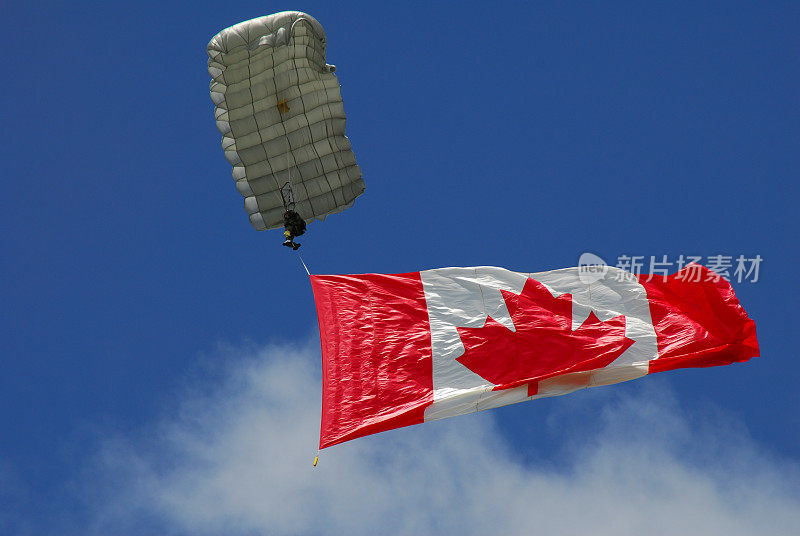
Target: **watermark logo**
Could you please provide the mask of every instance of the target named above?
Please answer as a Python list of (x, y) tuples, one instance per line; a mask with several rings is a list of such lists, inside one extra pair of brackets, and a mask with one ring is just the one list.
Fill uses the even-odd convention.
[(589, 252), (586, 252), (580, 255), (578, 266), (578, 275), (581, 282), (588, 285), (596, 282), (604, 278), (608, 272), (609, 266), (601, 257)]
[[(616, 268), (610, 276), (619, 282), (632, 276), (644, 277), (647, 282), (659, 276), (665, 280), (671, 274), (679, 273), (675, 278), (689, 282), (712, 281), (722, 279), (728, 281), (757, 283), (763, 258), (759, 255), (751, 257), (716, 254), (707, 256), (687, 255), (682, 254), (671, 259), (666, 255), (653, 256), (633, 255), (621, 255), (617, 257)], [(578, 272), (580, 281), (587, 285), (603, 279), (608, 275), (610, 266), (600, 256), (586, 251), (579, 257)], [(705, 266), (709, 271), (704, 272), (699, 265)]]

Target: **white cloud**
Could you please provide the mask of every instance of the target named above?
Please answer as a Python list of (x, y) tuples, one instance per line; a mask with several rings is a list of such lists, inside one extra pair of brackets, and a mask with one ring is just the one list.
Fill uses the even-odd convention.
[(524, 464), (496, 429), (492, 412), (412, 427), (361, 439), (323, 451), (318, 468), (311, 468), (317, 440), (320, 404), (318, 354), (309, 348), (272, 346), (262, 349), (228, 349), (218, 357), (230, 363), (226, 373), (210, 382), (219, 387), (200, 391), (210, 381), (199, 379), (157, 426), (105, 441), (84, 483), (94, 516), (88, 531), (103, 534), (490, 534), (788, 534), (800, 534), (800, 499), (797, 462), (775, 459), (761, 452), (740, 425), (721, 415), (695, 423), (697, 415), (686, 416), (665, 390), (645, 385), (635, 397), (621, 397), (609, 389), (591, 397), (603, 406), (599, 420), (587, 437), (580, 420), (566, 413), (578, 403), (566, 400), (551, 417), (552, 426), (568, 426), (562, 434), (564, 456), (556, 469)]

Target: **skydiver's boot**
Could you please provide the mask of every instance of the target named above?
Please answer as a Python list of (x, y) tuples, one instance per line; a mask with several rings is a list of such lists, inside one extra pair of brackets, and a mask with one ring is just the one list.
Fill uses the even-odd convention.
[(292, 234), (288, 229), (283, 233), (286, 238), (282, 245), (287, 247), (291, 247), (295, 251), (299, 248), (301, 244), (295, 243), (293, 239), (294, 238)]

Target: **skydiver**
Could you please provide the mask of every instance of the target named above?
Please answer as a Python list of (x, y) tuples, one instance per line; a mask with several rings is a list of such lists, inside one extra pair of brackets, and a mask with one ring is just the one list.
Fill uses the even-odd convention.
[(285, 211), (283, 216), (285, 229), (284, 233), (285, 239), (282, 246), (290, 247), (294, 250), (296, 250), (302, 245), (294, 242), (294, 238), (303, 234), (306, 229), (306, 223), (300, 215), (293, 210), (290, 209)]

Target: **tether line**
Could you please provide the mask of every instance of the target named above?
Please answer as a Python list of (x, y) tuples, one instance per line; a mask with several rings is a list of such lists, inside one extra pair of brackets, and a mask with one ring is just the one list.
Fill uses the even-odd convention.
[(298, 257), (301, 263), (307, 274), (308, 275), (310, 276), (310, 273), (308, 268), (301, 255), (298, 252)]

